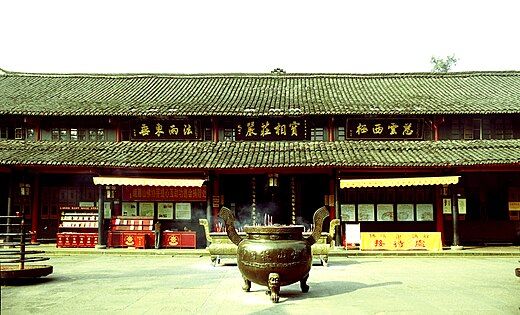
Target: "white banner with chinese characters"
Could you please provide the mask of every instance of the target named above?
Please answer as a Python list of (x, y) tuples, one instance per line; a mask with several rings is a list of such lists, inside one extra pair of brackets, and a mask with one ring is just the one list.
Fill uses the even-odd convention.
[[(451, 214), (452, 212), (452, 208), (451, 199), (445, 198), (443, 200), (443, 214)], [(458, 211), (459, 215), (466, 214), (466, 198), (459, 198), (458, 201)]]
[(438, 251), (442, 251), (442, 247), (441, 232), (361, 232), (361, 241), (360, 250), (419, 250)]

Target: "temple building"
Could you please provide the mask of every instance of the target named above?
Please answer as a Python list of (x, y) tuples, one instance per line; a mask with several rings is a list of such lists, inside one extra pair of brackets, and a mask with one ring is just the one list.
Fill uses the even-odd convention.
[(153, 233), (155, 222), (160, 222), (162, 232), (192, 232), (163, 238), (163, 247), (206, 247), (206, 242), (198, 219), (207, 218), (214, 232), (222, 227), (217, 215), (222, 205), (231, 209), (241, 224), (302, 224), (310, 229), (314, 210), (326, 205), (331, 218), (341, 219), (339, 238), (344, 239), (346, 225), (357, 224), (362, 232), (441, 232), (443, 245), (461, 244), (520, 243), (520, 72), (403, 73), (399, 74), (289, 74), (279, 70), (263, 74), (47, 74), (0, 71), (0, 215), (23, 213), (33, 232), (33, 241), (63, 242), (68, 233), (84, 234), (78, 246), (106, 245), (113, 247), (141, 242), (143, 247), (154, 247), (147, 240), (126, 233), (131, 230)]

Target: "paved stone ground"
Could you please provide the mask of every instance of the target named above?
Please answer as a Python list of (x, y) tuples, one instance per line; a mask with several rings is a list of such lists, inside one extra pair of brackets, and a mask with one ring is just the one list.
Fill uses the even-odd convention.
[(299, 290), (299, 284), (282, 287), (280, 303), (272, 304), (264, 292), (266, 288), (253, 284), (251, 293), (241, 291), (242, 280), (237, 267), (233, 264), (211, 267), (209, 257), (152, 255), (71, 255), (67, 256), (53, 256), (49, 262), (54, 266), (54, 274), (40, 280), (9, 283), (1, 287), (1, 310), (3, 315), (14, 314), (235, 314), (451, 314), (520, 314), (520, 278), (515, 276), (514, 269), (520, 266), (519, 257), (331, 257), (329, 267), (313, 266), (309, 279), (310, 291), (304, 294)]

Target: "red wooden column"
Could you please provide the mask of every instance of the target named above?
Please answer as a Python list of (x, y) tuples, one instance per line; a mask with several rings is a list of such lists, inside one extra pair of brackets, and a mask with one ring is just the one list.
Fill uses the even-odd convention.
[[(212, 193), (210, 199), (212, 211), (212, 222), (210, 222), (210, 231), (215, 231), (215, 228), (218, 222), (218, 214), (220, 207), (220, 193), (219, 180), (218, 175), (214, 175), (212, 182)], [(219, 128), (217, 120), (218, 119), (212, 118), (211, 121), (212, 141), (216, 144), (219, 140)]]
[(39, 210), (40, 200), (39, 196), (40, 186), (40, 178), (39, 174), (34, 175), (34, 180), (32, 189), (31, 218), (31, 230), (33, 233), (31, 236), (31, 243), (37, 243), (37, 234), (39, 223)]
[(116, 127), (116, 142), (121, 142), (122, 134), (121, 136), (122, 131), (121, 129), (121, 125), (120, 121), (118, 121)]
[(443, 245), (445, 240), (444, 224), (443, 209), (443, 205), (442, 186), (438, 185), (436, 186), (435, 187), (435, 202), (436, 224), (436, 230), (437, 232), (441, 232), (441, 238)]
[[(335, 219), (336, 215), (335, 206), (335, 199), (339, 196), (336, 196), (336, 182), (333, 175), (333, 177), (329, 180), (329, 200), (328, 204), (329, 208), (329, 216), (330, 220), (331, 220)], [(332, 201), (330, 197), (331, 195), (334, 199)]]
[[(327, 203), (329, 207), (329, 216), (330, 220), (331, 220), (335, 219), (336, 215), (335, 206), (336, 202), (335, 201), (338, 196), (336, 196), (336, 184), (334, 172), (333, 172), (332, 176), (333, 177), (329, 179), (329, 199)], [(335, 118), (331, 117), (328, 120), (328, 141), (331, 142), (335, 141), (335, 130), (334, 119)]]
[(212, 141), (214, 142), (218, 142), (219, 140), (219, 133), (218, 124), (216, 120), (217, 119), (212, 119), (211, 124), (212, 122)]
[(220, 197), (219, 180), (218, 176), (215, 176), (213, 181), (212, 200), (212, 206), (213, 230), (215, 230), (215, 226), (217, 225), (218, 221), (218, 215), (220, 208)]
[(39, 120), (35, 126), (34, 130), (35, 134), (35, 139), (36, 141), (40, 141), (41, 139), (41, 128)]
[(335, 140), (334, 133), (335, 133), (334, 118), (332, 117), (330, 117), (328, 121), (328, 140), (329, 142), (333, 142)]

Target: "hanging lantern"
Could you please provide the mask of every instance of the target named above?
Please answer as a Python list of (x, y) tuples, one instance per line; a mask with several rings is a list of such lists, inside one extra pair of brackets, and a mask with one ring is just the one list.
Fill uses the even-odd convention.
[(279, 183), (278, 182), (278, 174), (272, 173), (270, 174), (268, 174), (268, 186), (271, 187), (278, 187)]
[(30, 194), (30, 186), (32, 186), (28, 183), (20, 183), (20, 195), (23, 196), (29, 196)]
[(105, 187), (105, 195), (106, 199), (110, 200), (115, 198), (115, 194), (116, 186), (110, 185), (106, 186)]

